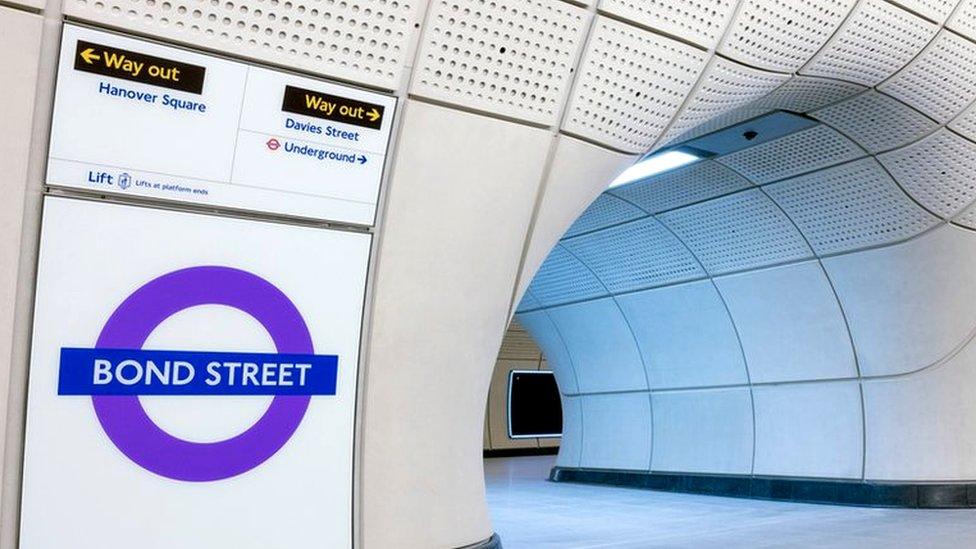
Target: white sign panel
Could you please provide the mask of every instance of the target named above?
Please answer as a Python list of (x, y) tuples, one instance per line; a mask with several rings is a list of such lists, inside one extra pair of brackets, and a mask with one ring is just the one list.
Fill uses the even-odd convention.
[(352, 523), (352, 462), (357, 371), (370, 235), (49, 197), (45, 201), (30, 370), (21, 533), (22, 549), (64, 549), (350, 547)]
[(373, 224), (396, 102), (393, 97), (83, 27), (65, 25), (60, 58), (47, 179), (53, 185), (274, 213), (366, 225)]

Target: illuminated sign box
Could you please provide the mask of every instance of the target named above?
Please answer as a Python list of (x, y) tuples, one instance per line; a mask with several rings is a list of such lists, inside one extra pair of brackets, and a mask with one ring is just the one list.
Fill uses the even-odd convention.
[(47, 173), (48, 184), (90, 191), (253, 211), (367, 226), (373, 224), (396, 106), (395, 97), (76, 25), (64, 25)]

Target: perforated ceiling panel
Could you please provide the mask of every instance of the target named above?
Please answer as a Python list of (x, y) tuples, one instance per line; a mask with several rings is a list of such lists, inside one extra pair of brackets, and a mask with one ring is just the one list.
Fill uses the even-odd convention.
[(900, 185), (920, 203), (931, 211), (947, 219), (958, 213), (976, 198), (976, 144), (948, 130), (943, 129), (914, 144), (879, 156), (881, 161)]
[(601, 194), (583, 213), (574, 223), (566, 233), (566, 237), (577, 235), (646, 216), (646, 212), (622, 199), (608, 194)]
[(591, 33), (590, 42), (580, 68), (576, 87), (569, 104), (563, 130), (629, 152), (644, 152), (649, 148), (675, 114), (703, 69), (706, 57), (705, 52), (677, 41), (600, 16)]
[(953, 220), (956, 223), (972, 229), (976, 229), (976, 204), (975, 204), (968, 207)]
[(760, 184), (771, 182), (854, 159), (866, 155), (857, 145), (836, 131), (824, 125), (818, 125), (809, 129), (725, 156), (718, 158), (718, 161), (730, 167), (755, 183)]
[(705, 273), (684, 245), (655, 219), (648, 218), (562, 241), (562, 244), (594, 271), (611, 293), (618, 293), (704, 277)]
[(624, 198), (651, 213), (658, 213), (747, 188), (751, 183), (728, 168), (714, 161), (706, 160), (629, 185), (613, 189), (609, 192)]
[(211, 1), (177, 0), (65, 0), (64, 9), (68, 16), (282, 65), (393, 90), (400, 81), (415, 20), (419, 14), (420, 0), (306, 0), (263, 2), (240, 0)]
[(910, 10), (920, 14), (940, 24), (947, 18), (954, 8), (959, 2), (959, 0), (891, 0), (893, 3), (901, 5)]
[(901, 146), (914, 141), (935, 130), (938, 124), (924, 115), (901, 102), (872, 90), (848, 100), (812, 113), (810, 115), (837, 129), (854, 140), (871, 153), (875, 154)]
[(714, 55), (705, 70), (701, 80), (661, 141), (663, 143), (669, 142), (691, 129), (714, 119), (718, 116), (765, 96), (790, 78), (785, 75), (759, 70), (736, 63)]
[(821, 255), (834, 253), (899, 241), (918, 234), (938, 223), (938, 219), (921, 208), (902, 191), (873, 158), (868, 158), (770, 185), (764, 189), (790, 216), (816, 252)]
[(877, 84), (907, 64), (931, 39), (938, 29), (937, 25), (883, 0), (866, 0), (857, 6), (838, 32), (801, 72), (805, 74), (837, 78), (871, 86)]
[(601, 284), (591, 272), (578, 260), (561, 246), (557, 244), (543, 263), (529, 286), (529, 290), (541, 306), (547, 307), (559, 304), (605, 296), (606, 292)]
[(736, 2), (732, 0), (601, 0), (599, 5), (601, 10), (621, 18), (635, 22), (639, 25), (661, 31), (707, 48), (713, 47), (721, 36), (734, 10)]
[(748, 269), (811, 257), (812, 252), (794, 226), (781, 210), (760, 189), (753, 189), (672, 211), (659, 215), (659, 219), (674, 231), (702, 263), (708, 272), (713, 275)]
[(756, 103), (768, 109), (787, 110), (800, 113), (806, 113), (846, 99), (865, 90), (864, 86), (853, 83), (819, 77), (797, 76), (785, 83), (768, 96), (762, 99)]
[(951, 29), (973, 40), (976, 40), (976, 0), (963, 0), (950, 18), (946, 23), (946, 27)]
[(541, 307), (541, 305), (531, 292), (527, 289), (524, 294), (516, 309), (516, 312), (524, 312), (524, 311), (536, 309)]
[(740, 107), (719, 115), (684, 132), (675, 137), (669, 132), (654, 148), (659, 148), (666, 144), (676, 144), (696, 138), (740, 123), (769, 113), (771, 109), (761, 106), (761, 100), (752, 102)]
[(589, 17), (586, 10), (555, 0), (523, 0), (519, 2), (494, 2), (482, 0), (436, 0), (431, 3), (431, 10), (422, 40), (411, 90), (413, 94), (547, 125), (556, 124), (560, 106), (570, 82), (570, 73), (575, 64)]
[(719, 50), (723, 54), (749, 65), (781, 72), (795, 72), (820, 49), (847, 15), (856, 0), (744, 0)]
[(941, 123), (947, 122), (964, 109), (976, 98), (976, 64), (971, 61), (976, 58), (976, 44), (948, 31), (942, 31), (914, 61), (883, 84), (878, 89), (913, 106)]
[(976, 142), (976, 102), (965, 111), (961, 114), (949, 124), (950, 128)]
[(674, 143), (684, 141), (758, 117), (775, 110), (784, 110), (799, 113), (805, 113), (838, 102), (855, 95), (866, 89), (863, 85), (838, 80), (807, 76), (797, 76), (790, 79), (765, 96), (740, 107), (714, 117), (675, 138), (669, 131), (668, 140)]

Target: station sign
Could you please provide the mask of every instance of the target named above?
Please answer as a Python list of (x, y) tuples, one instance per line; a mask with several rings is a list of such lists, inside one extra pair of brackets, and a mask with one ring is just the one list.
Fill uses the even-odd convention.
[(263, 549), (269, 547), (351, 547), (354, 425), (357, 375), (371, 235), (57, 197), (45, 198), (30, 363), (20, 540), (21, 546), (36, 549), (120, 549), (151, 547)]
[(47, 184), (111, 194), (119, 194), (362, 225), (373, 225), (396, 106), (396, 97), (103, 31), (70, 24), (64, 25), (48, 163)]

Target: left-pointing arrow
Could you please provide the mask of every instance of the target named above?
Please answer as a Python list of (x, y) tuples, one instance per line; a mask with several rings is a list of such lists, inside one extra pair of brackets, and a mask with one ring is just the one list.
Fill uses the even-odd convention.
[(88, 64), (93, 64), (93, 61), (100, 60), (100, 56), (96, 54), (94, 48), (88, 48), (80, 53), (81, 58)]

